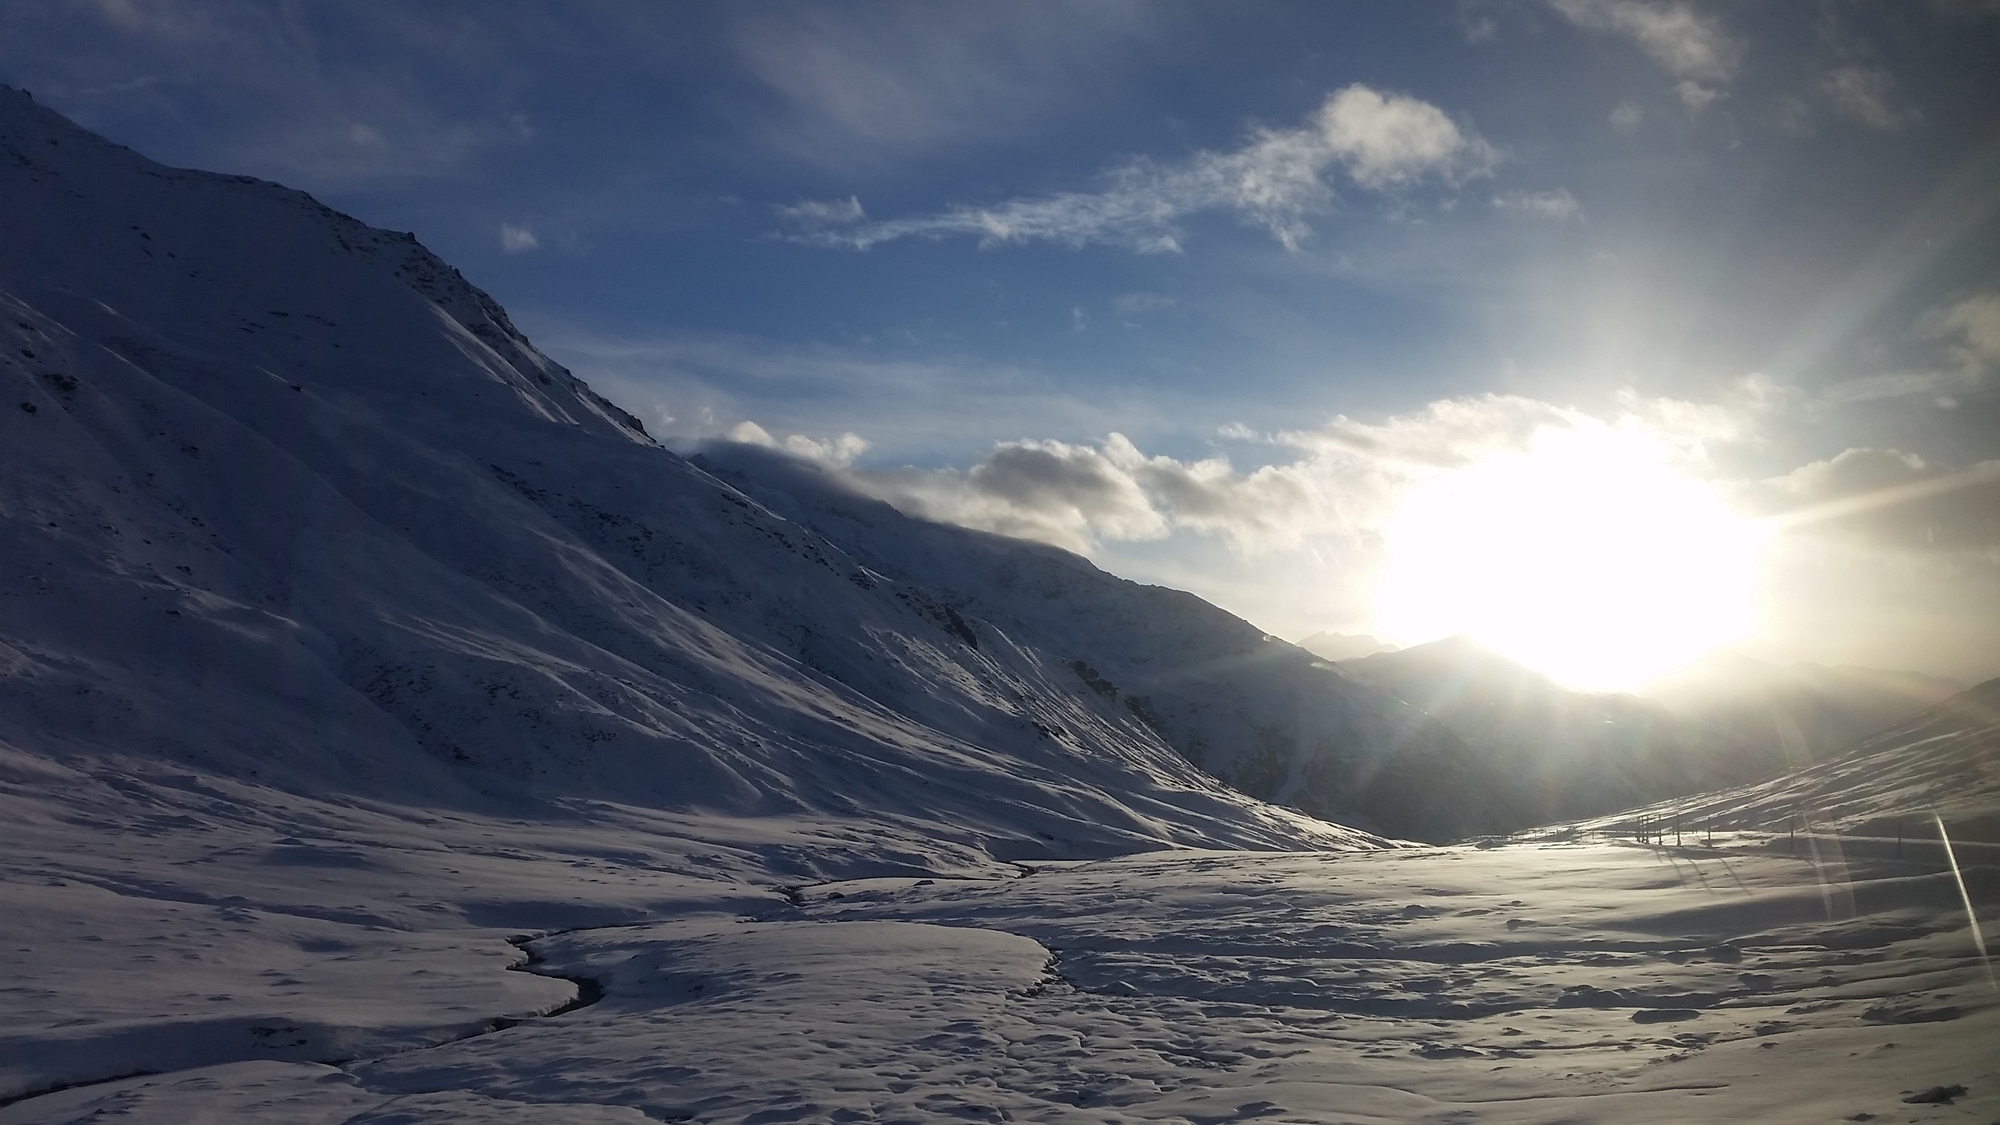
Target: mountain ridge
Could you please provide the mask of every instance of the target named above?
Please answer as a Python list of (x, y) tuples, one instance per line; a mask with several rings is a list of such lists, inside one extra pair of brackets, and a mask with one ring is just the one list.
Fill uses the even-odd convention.
[(0, 741), (52, 761), (157, 776), (162, 769), (375, 798), (553, 810), (572, 797), (722, 815), (860, 818), (895, 827), (904, 847), (975, 848), (1003, 858), (1096, 854), (1179, 845), (1270, 847), (1382, 846), (1383, 837), (1255, 801), (1199, 770), (1154, 727), (1200, 711), (1212, 767), (1256, 760), (1261, 795), (1323, 794), (1313, 812), (1362, 820), (1378, 833), (1448, 838), (1491, 827), (1462, 785), (1427, 765), (1459, 753), (1448, 733), (1309, 656), (1186, 594), (1148, 593), (1077, 558), (933, 524), (925, 533), (1006, 558), (1113, 620), (1167, 619), (1184, 662), (1210, 664), (1201, 702), (1109, 700), (1075, 665), (1113, 667), (1083, 635), (1051, 642), (970, 614), (947, 592), (875, 572), (844, 548), (650, 440), (637, 422), (534, 349), (493, 301), (407, 236), (373, 230), (294, 191), (252, 179), (163, 168), (0, 91), (0, 186), (14, 204), (0, 218), (0, 402), (10, 471), (0, 486), (0, 549), (17, 591), (0, 602)]

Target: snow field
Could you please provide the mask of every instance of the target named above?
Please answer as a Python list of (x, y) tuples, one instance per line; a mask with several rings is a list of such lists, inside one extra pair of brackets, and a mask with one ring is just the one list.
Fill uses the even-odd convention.
[[(1547, 1122), (1822, 1121), (1989, 1121), (2000, 1106), (2000, 1002), (1972, 945), (1955, 885), (1920, 863), (1858, 862), (1832, 916), (1809, 863), (1783, 856), (1586, 843), (1329, 854), (1175, 852), (1044, 866), (1015, 877), (871, 878), (804, 887), (731, 913), (702, 904), (675, 920), (588, 928), (533, 940), (538, 970), (600, 981), (602, 1002), (436, 1047), (327, 1067), (241, 1063), (54, 1093), (0, 1110), (0, 1122), (70, 1122), (113, 1109), (133, 1122), (181, 1120), (193, 1104), (215, 1119), (310, 1122), (598, 1120), (801, 1121)], [(1959, 1084), (1969, 1091), (1946, 1104), (1902, 1100)], [(1996, 877), (1982, 866), (1969, 879), (1990, 905)], [(512, 975), (468, 957), (466, 976)]]

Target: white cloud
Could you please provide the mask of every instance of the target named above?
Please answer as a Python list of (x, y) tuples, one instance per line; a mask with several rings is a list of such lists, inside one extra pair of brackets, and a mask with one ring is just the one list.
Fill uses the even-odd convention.
[(1668, 73), (1679, 78), (1723, 83), (1734, 75), (1742, 54), (1742, 45), (1726, 33), (1717, 22), (1694, 11), (1688, 4), (1649, 2), (1642, 0), (1547, 0), (1554, 8), (1579, 26), (1620, 35), (1631, 40)]
[(778, 448), (778, 443), (769, 432), (753, 421), (745, 420), (735, 425), (726, 432), (731, 441), (768, 448)]
[(846, 467), (870, 447), (870, 443), (851, 432), (844, 432), (836, 438), (825, 441), (815, 440), (804, 435), (793, 434), (788, 436), (783, 443), (784, 448), (795, 455), (824, 464), (836, 467)]
[(751, 420), (743, 420), (727, 430), (726, 435), (730, 441), (773, 449), (781, 449), (798, 457), (837, 469), (844, 469), (869, 448), (870, 443), (851, 432), (844, 432), (836, 438), (822, 441), (800, 434), (793, 434), (780, 441), (762, 426)]
[(2000, 290), (1979, 294), (1959, 302), (1944, 314), (1940, 321), (1941, 328), (1947, 333), (1958, 337), (1957, 356), (1963, 364), (1985, 366), (2000, 365)]
[(1105, 432), (1134, 409), (1137, 395), (1114, 393), (1085, 396), (1086, 389), (1039, 369), (932, 351), (916, 356), (917, 340), (897, 338), (891, 345), (838, 346), (819, 343), (789, 344), (717, 334), (614, 336), (525, 312), (520, 323), (546, 352), (625, 408), (647, 419), (657, 439), (678, 450), (726, 436), (738, 419), (753, 418), (771, 433), (825, 435), (855, 430), (880, 443), (889, 456), (933, 458), (946, 449), (980, 449), (997, 439), (1048, 433), (1048, 419), (1059, 418), (1076, 433)]
[(835, 226), (860, 222), (867, 217), (857, 197), (851, 196), (844, 200), (818, 201), (803, 201), (794, 205), (776, 207), (775, 211), (782, 220), (809, 227), (822, 226)]
[(1718, 88), (1707, 86), (1692, 80), (1684, 80), (1676, 85), (1675, 90), (1676, 94), (1689, 111), (1697, 113), (1721, 97), (1722, 93)]
[(1434, 173), (1451, 174), (1463, 161), (1482, 170), (1492, 162), (1493, 152), (1476, 138), (1467, 138), (1441, 109), (1420, 100), (1400, 95), (1385, 95), (1358, 83), (1341, 90), (1322, 106), (1317, 116), (1321, 138), (1359, 184), (1378, 189), (1405, 184)]
[[(1276, 443), (1293, 451), (1293, 460), (1243, 471), (1221, 455), (1190, 461), (1146, 453), (1115, 431), (1096, 447), (1044, 440), (1001, 443), (969, 470), (849, 470), (844, 476), (859, 489), (923, 517), (1043, 541), (1088, 554), (1109, 543), (1160, 539), (1182, 530), (1222, 539), (1243, 555), (1293, 550), (1333, 540), (1352, 544), (1380, 532), (1407, 488), (1501, 453), (1525, 451), (1548, 430), (1628, 433), (1664, 449), (1692, 471), (1703, 471), (1711, 445), (1754, 441), (1769, 385), (1751, 379), (1719, 403), (1699, 404), (1626, 394), (1613, 414), (1604, 416), (1519, 396), (1490, 395), (1433, 402), (1420, 411), (1371, 424), (1339, 416), (1320, 429), (1279, 434)], [(1235, 426), (1230, 436), (1255, 439), (1249, 430)]]
[(1643, 123), (1644, 115), (1640, 107), (1631, 101), (1621, 101), (1609, 114), (1608, 119), (1615, 129), (1623, 133), (1633, 133)]
[(540, 246), (536, 236), (529, 227), (503, 223), (500, 228), (500, 239), (503, 250), (509, 253), (516, 253), (536, 249)]
[(1828, 389), (1822, 397), (1826, 405), (1837, 406), (1912, 397), (1929, 397), (1939, 408), (1956, 408), (1960, 396), (1980, 388), (2000, 365), (2000, 291), (1988, 291), (1963, 299), (1949, 308), (1924, 317), (1918, 330), (1944, 341), (1943, 363), (1931, 368), (1883, 373), (1846, 380)]
[(859, 249), (903, 238), (939, 238), (969, 233), (986, 245), (1040, 240), (1075, 246), (1096, 243), (1126, 246), (1142, 252), (1175, 252), (1181, 248), (1177, 220), (1201, 211), (1231, 211), (1293, 249), (1313, 232), (1308, 217), (1331, 208), (1336, 195), (1324, 176), (1337, 165), (1354, 184), (1380, 193), (1406, 188), (1428, 178), (1451, 184), (1488, 173), (1498, 154), (1484, 140), (1458, 126), (1438, 107), (1409, 96), (1382, 93), (1357, 83), (1331, 94), (1303, 127), (1288, 129), (1258, 128), (1241, 148), (1223, 153), (1204, 151), (1173, 165), (1141, 158), (1106, 173), (1106, 189), (1010, 200), (989, 207), (955, 206), (937, 214), (868, 223), (857, 200), (801, 204), (780, 212), (794, 226), (793, 238), (818, 245)]
[(1917, 121), (1921, 116), (1912, 108), (1895, 108), (1892, 104), (1896, 99), (1896, 81), (1888, 71), (1875, 67), (1851, 66), (1836, 69), (1826, 74), (1821, 87), (1837, 108), (1852, 119), (1869, 128), (1894, 133)]
[(1744, 496), (1775, 515), (1780, 527), (1896, 552), (1933, 555), (1967, 554), (2000, 564), (2000, 460), (1988, 460), (1951, 471), (1908, 452), (1877, 448), (1850, 448), (1830, 459), (1813, 462), (1745, 489)]
[(1955, 370), (1924, 370), (1881, 373), (1845, 380), (1830, 387), (1820, 397), (1827, 406), (1843, 406), (1905, 398), (1928, 397), (1938, 406), (1949, 408), (1957, 405), (1957, 396), (1978, 385), (1980, 379), (1977, 371)]
[(850, 483), (913, 514), (936, 520), (1048, 543), (1084, 554), (1102, 540), (1158, 539), (1168, 534), (1168, 523), (1134, 479), (1103, 450), (1055, 441), (1020, 441), (999, 444), (971, 470), (900, 470), (848, 473)]
[(1565, 187), (1547, 191), (1530, 193), (1518, 192), (1494, 198), (1493, 205), (1496, 209), (1521, 216), (1559, 221), (1582, 217), (1583, 210), (1579, 201)]
[(1160, 294), (1142, 291), (1120, 294), (1112, 299), (1112, 308), (1121, 315), (1129, 317), (1176, 307), (1176, 301), (1172, 298)]

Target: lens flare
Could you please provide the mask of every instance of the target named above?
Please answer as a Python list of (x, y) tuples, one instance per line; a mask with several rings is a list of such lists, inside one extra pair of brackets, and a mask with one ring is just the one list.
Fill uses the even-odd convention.
[(1541, 430), (1523, 452), (1501, 454), (1441, 475), (1410, 490), (1385, 530), (1385, 569), (1377, 604), (1379, 623), (1390, 636), (1407, 644), (1462, 633), (1575, 689), (1625, 689), (1747, 634), (1756, 620), (1758, 563), (1764, 536), (1758, 525), (1731, 512), (1710, 488), (1674, 468), (1669, 449), (1642, 429), (1601, 427)]

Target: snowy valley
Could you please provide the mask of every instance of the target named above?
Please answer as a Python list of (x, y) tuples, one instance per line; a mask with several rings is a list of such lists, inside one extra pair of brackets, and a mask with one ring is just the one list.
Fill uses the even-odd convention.
[[(0, 1122), (1179, 1121), (1994, 1121), (2000, 1109), (2000, 995), (1979, 927), (2000, 928), (2000, 699), (1988, 682), (1797, 771), (1694, 797), (1695, 775), (1632, 788), (1493, 753), (1400, 696), (1187, 594), (1119, 579), (1064, 551), (913, 519), (765, 450), (724, 446), (684, 459), (531, 345), (496, 303), (407, 235), (379, 231), (270, 182), (157, 166), (0, 87), (0, 1072)], [(1634, 805), (1662, 796), (1704, 839), (1635, 839)]]

